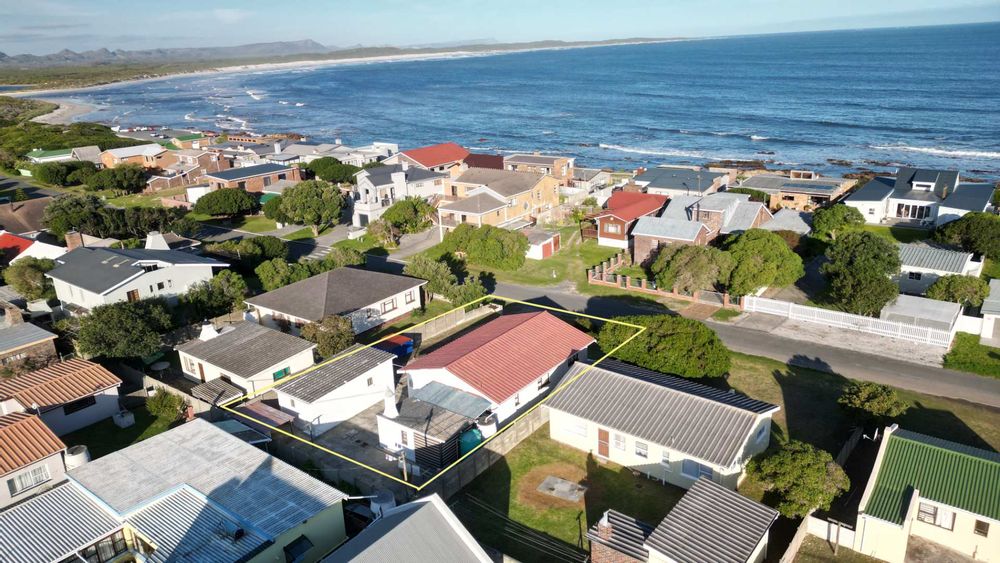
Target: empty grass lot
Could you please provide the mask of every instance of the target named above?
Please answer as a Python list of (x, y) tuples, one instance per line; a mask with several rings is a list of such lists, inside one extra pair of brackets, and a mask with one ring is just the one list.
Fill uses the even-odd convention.
[(944, 356), (944, 368), (974, 373), (981, 375), (1000, 378), (1000, 349), (979, 344), (980, 335), (960, 332), (956, 334), (952, 349)]

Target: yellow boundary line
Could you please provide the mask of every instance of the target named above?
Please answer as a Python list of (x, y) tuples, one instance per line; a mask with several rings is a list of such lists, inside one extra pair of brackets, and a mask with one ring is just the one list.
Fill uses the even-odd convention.
[[(411, 488), (418, 492), (422, 490), (526, 416), (592, 369), (646, 330), (644, 326), (567, 310), (560, 308), (537, 304), (491, 294), (457, 307), (414, 325), (383, 337), (376, 341), (346, 353), (341, 354), (310, 367), (298, 373), (272, 383), (252, 393), (248, 393), (218, 406), (228, 412), (244, 418), (273, 431), (294, 439), (346, 461)], [(431, 322), (460, 309), (481, 303), (487, 300), (500, 300), (510, 304), (517, 304), (625, 326), (637, 329), (635, 333), (569, 380), (563, 383), (532, 407), (516, 417), (495, 433), (440, 471), (422, 485), (418, 486), (340, 453), (281, 429), (231, 408), (231, 405), (262, 394), (280, 384), (284, 384), (340, 359), (347, 357), (418, 327)]]

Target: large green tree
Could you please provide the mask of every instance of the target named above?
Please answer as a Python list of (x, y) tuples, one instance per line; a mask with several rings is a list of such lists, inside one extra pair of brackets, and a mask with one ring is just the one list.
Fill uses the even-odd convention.
[(822, 266), (822, 271), (829, 280), (830, 294), (835, 303), (848, 312), (872, 316), (878, 315), (882, 308), (898, 296), (898, 285), (890, 278), (899, 272), (901, 264), (896, 244), (872, 232), (859, 231), (845, 234), (827, 249), (826, 254), (829, 261)]
[(122, 302), (94, 307), (87, 315), (81, 318), (77, 338), (77, 345), (81, 353), (88, 356), (103, 356), (111, 358), (129, 358), (150, 356), (161, 349), (161, 334), (172, 328), (172, 321), (165, 302), (160, 299), (147, 299), (134, 302)]
[(317, 353), (324, 358), (328, 358), (354, 344), (355, 335), (351, 320), (345, 317), (334, 315), (326, 316), (320, 323), (308, 323), (302, 327), (301, 335), (304, 339), (317, 344)]
[(318, 236), (321, 229), (339, 222), (345, 203), (344, 199), (339, 189), (324, 181), (309, 180), (301, 182), (294, 186), (285, 190), (282, 196), (281, 210), (292, 222), (307, 225), (312, 228), (314, 236)]
[[(653, 262), (651, 269), (658, 287), (665, 289), (677, 288), (678, 291), (689, 293), (700, 290), (713, 290), (728, 284), (734, 265), (734, 260), (730, 254), (715, 247), (695, 245), (684, 245), (674, 252), (660, 252), (665, 258), (669, 253), (669, 258), (661, 261), (660, 256)], [(663, 246), (664, 250), (670, 249), (670, 246)]]
[(468, 262), (481, 266), (508, 271), (516, 270), (524, 265), (525, 257), (529, 244), (527, 237), (522, 233), (486, 225), (479, 227), (466, 223), (460, 225), (445, 236), (442, 245), (450, 252), (463, 252)]
[(446, 289), (445, 294), (448, 301), (457, 306), (467, 305), (468, 310), (481, 304), (469, 305), (473, 302), (487, 295), (487, 291), (481, 279), (478, 275), (470, 275), (465, 278), (462, 283), (453, 284)]
[(938, 242), (958, 246), (969, 252), (980, 254), (994, 260), (1000, 259), (1000, 216), (984, 212), (972, 212), (935, 230), (934, 237)]
[(815, 509), (829, 509), (833, 500), (842, 493), (848, 490), (850, 485), (849, 479), (843, 469), (835, 463), (830, 453), (803, 442), (794, 440), (785, 444), (777, 451), (760, 460), (752, 460), (748, 468), (748, 473), (762, 484), (766, 490), (775, 492), (781, 498), (776, 508), (787, 518), (802, 518)]
[(235, 216), (249, 214), (257, 208), (257, 201), (252, 195), (241, 189), (219, 189), (201, 196), (193, 207), (193, 211), (197, 213), (214, 216)]
[(424, 287), (430, 301), (434, 295), (447, 295), (449, 288), (457, 283), (457, 277), (445, 262), (435, 260), (423, 255), (417, 255), (407, 263), (402, 272), (406, 275), (426, 280), (428, 282)]
[(244, 298), (247, 292), (247, 286), (245, 280), (236, 272), (229, 270), (222, 270), (211, 279), (193, 285), (181, 298), (181, 302), (187, 309), (188, 318), (193, 321), (214, 318), (231, 312), (242, 307)]
[(388, 222), (402, 233), (414, 233), (423, 231), (431, 225), (432, 218), (437, 210), (422, 198), (413, 197), (408, 197), (398, 201), (391, 206), (382, 214), (381, 218)]
[(306, 164), (306, 168), (312, 171), (317, 177), (326, 182), (341, 183), (353, 183), (355, 179), (355, 174), (362, 169), (351, 165), (345, 164), (332, 157), (324, 157), (312, 161)]
[(858, 381), (852, 381), (845, 388), (838, 400), (838, 404), (856, 417), (866, 422), (876, 421), (881, 422), (902, 415), (907, 409), (907, 404), (900, 399), (895, 389), (891, 387), (872, 382)]
[(827, 236), (832, 240), (836, 240), (837, 236), (847, 230), (859, 228), (864, 225), (865, 221), (864, 217), (858, 209), (844, 204), (837, 204), (819, 209), (813, 213), (813, 230), (818, 234)]
[(751, 229), (740, 234), (731, 236), (726, 242), (726, 249), (734, 261), (734, 265), (729, 282), (729, 292), (738, 296), (750, 295), (764, 287), (783, 287), (793, 283), (804, 275), (804, 268), (801, 258), (791, 250), (781, 237), (771, 232), (760, 229)]
[(82, 230), (86, 226), (91, 224), (101, 215), (104, 205), (100, 199), (92, 195), (85, 195), (79, 196), (67, 194), (55, 197), (43, 210), (43, 222), (52, 234), (61, 238), (68, 232), (74, 230)]
[(43, 259), (27, 256), (16, 261), (4, 270), (3, 275), (5, 281), (26, 298), (30, 300), (41, 299), (52, 299), (55, 295), (51, 280), (44, 275), (55, 267), (54, 261), (49, 259)]
[[(731, 362), (730, 353), (713, 330), (698, 321), (677, 316), (665, 315), (642, 315), (636, 316), (617, 317), (615, 320), (646, 327), (645, 331), (615, 352), (613, 356), (625, 362), (656, 371), (693, 378), (722, 376), (729, 371)], [(597, 341), (603, 351), (609, 352), (635, 334), (637, 329), (607, 321), (600, 330)]]
[(959, 303), (965, 306), (980, 306), (989, 294), (990, 290), (988, 283), (979, 277), (956, 274), (939, 277), (927, 290), (926, 297), (932, 299)]
[(258, 267), (254, 270), (261, 282), (263, 288), (267, 291), (271, 291), (290, 284), (307, 278), (314, 274), (309, 264), (299, 263), (290, 264), (283, 259), (276, 258), (262, 262)]
[(87, 187), (93, 190), (112, 190), (133, 193), (142, 191), (146, 186), (146, 171), (142, 166), (135, 164), (125, 164), (111, 168), (107, 168), (90, 175), (86, 179)]

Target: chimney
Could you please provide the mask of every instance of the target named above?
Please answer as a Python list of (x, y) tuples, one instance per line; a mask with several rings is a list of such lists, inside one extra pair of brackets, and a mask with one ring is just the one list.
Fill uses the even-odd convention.
[(153, 231), (147, 234), (144, 249), (163, 250), (169, 250), (170, 248), (163, 234), (157, 231)]
[(281, 154), (282, 150), (282, 146), (281, 141), (276, 141), (274, 144), (274, 153), (277, 154)]
[(608, 517), (608, 513), (606, 510), (597, 524), (597, 535), (602, 539), (606, 540), (610, 540), (612, 533), (612, 527), (609, 521)]
[(215, 330), (214, 326), (209, 322), (206, 321), (202, 327), (198, 339), (202, 341), (207, 341), (212, 339), (218, 336), (219, 332)]
[(340, 138), (335, 138), (334, 143), (334, 144), (338, 145), (342, 145), (342, 139)]
[(401, 160), (401, 166), (403, 171), (404, 171), (408, 170), (409, 166), (408, 162), (404, 160)]
[(9, 327), (23, 323), (23, 316), (20, 308), (4, 300), (0, 300), (0, 311), (2, 311), (3, 316), (0, 322), (0, 327)]
[(82, 233), (75, 230), (71, 230), (65, 234), (65, 239), (67, 251), (71, 251), (77, 248), (83, 247), (85, 246)]
[(383, 414), (386, 418), (393, 419), (398, 417), (399, 415), (395, 400), (395, 394), (393, 390), (386, 388), (384, 396), (384, 410)]

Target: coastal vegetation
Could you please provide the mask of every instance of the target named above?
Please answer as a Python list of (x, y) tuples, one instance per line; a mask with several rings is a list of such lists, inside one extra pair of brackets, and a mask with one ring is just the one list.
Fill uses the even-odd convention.
[(24, 257), (10, 265), (3, 270), (3, 279), (19, 293), (30, 300), (55, 298), (55, 294), (51, 279), (46, 277), (45, 273), (53, 269), (56, 263), (52, 260), (28, 256)]
[(0, 127), (16, 124), (50, 112), (57, 108), (56, 104), (39, 100), (16, 98), (5, 96), (0, 96)]
[(469, 263), (482, 267), (509, 271), (519, 269), (524, 263), (529, 244), (523, 233), (486, 225), (479, 227), (466, 223), (460, 225), (446, 235), (441, 245), (444, 252), (452, 254), (461, 253)]
[(830, 297), (843, 310), (851, 313), (873, 316), (878, 315), (882, 308), (898, 296), (899, 287), (892, 277), (900, 271), (901, 262), (895, 245), (888, 240), (870, 232), (858, 231), (845, 234), (827, 249), (826, 256), (830, 260), (821, 267), (830, 284)]
[[(730, 353), (715, 332), (699, 321), (671, 315), (641, 315), (637, 316), (618, 317), (614, 320), (645, 327), (645, 331), (611, 354), (616, 358), (652, 370), (692, 378), (711, 377), (721, 377), (729, 371), (731, 364)], [(605, 323), (599, 332), (597, 340), (601, 349), (607, 352), (613, 350), (634, 335), (638, 329), (615, 323)]]
[(50, 233), (60, 238), (72, 230), (101, 238), (144, 238), (150, 231), (173, 232), (183, 236), (188, 236), (196, 232), (199, 227), (184, 211), (176, 208), (140, 207), (118, 208), (105, 206), (99, 198), (90, 194), (82, 195), (66, 194), (57, 197), (44, 208), (43, 221)]

